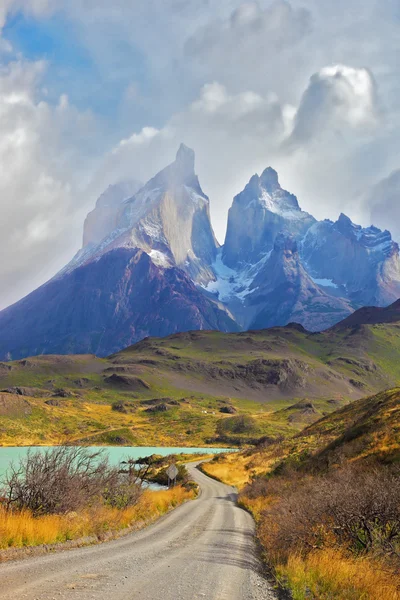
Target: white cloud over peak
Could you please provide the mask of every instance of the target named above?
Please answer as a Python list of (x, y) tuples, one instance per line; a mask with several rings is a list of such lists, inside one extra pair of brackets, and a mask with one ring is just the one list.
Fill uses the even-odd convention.
[[(336, 218), (341, 210), (346, 210), (349, 197), (354, 201), (349, 214), (360, 216), (359, 179), (352, 177), (364, 148), (367, 125), (371, 134), (375, 135), (377, 107), (374, 81), (368, 70), (342, 66), (325, 68), (311, 77), (298, 108), (282, 103), (275, 93), (262, 95), (251, 91), (232, 93), (223, 85), (216, 82), (204, 85), (198, 98), (185, 110), (174, 115), (162, 129), (146, 128), (120, 143), (108, 157), (101, 169), (103, 181), (123, 179), (129, 176), (142, 180), (147, 180), (172, 160), (180, 142), (184, 142), (196, 149), (198, 173), (205, 192), (211, 196), (211, 209), (213, 221), (219, 239), (223, 241), (228, 211), (234, 195), (240, 191), (255, 171), (261, 172), (269, 164), (280, 171), (282, 183), (299, 196), (303, 207), (321, 218)], [(341, 192), (345, 184), (346, 196)], [(321, 203), (321, 189), (325, 201)]]
[(355, 68), (343, 65), (325, 67), (311, 77), (309, 84), (303, 95), (296, 117), (293, 138), (298, 142), (304, 141), (312, 137), (318, 137), (329, 129), (339, 129), (344, 126), (361, 130), (365, 128), (369, 129), (377, 124), (378, 112), (377, 90), (373, 75), (365, 68)]
[(227, 217), (227, 212), (233, 197), (257, 168), (263, 168), (269, 156), (284, 139), (286, 128), (285, 116), (278, 98), (273, 94), (262, 96), (250, 91), (234, 94), (230, 93), (225, 86), (215, 82), (204, 85), (198, 98), (185, 110), (174, 115), (162, 129), (146, 128), (119, 143), (107, 157), (94, 179), (103, 186), (108, 182), (131, 177), (145, 181), (173, 160), (178, 146), (182, 141), (196, 150), (197, 168), (204, 191), (211, 195), (213, 219), (219, 238), (223, 238)]
[(370, 221), (378, 227), (390, 229), (394, 236), (396, 241), (400, 243), (400, 169), (397, 169), (379, 182), (368, 191), (364, 199), (365, 205), (365, 209), (370, 211)]

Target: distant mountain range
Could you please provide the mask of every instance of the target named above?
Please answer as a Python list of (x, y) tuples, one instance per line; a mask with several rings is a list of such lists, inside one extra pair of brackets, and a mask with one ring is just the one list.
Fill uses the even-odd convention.
[(7, 360), (42, 354), (93, 353), (103, 357), (148, 336), (163, 336), (180, 331), (212, 329), (228, 332), (264, 328), (296, 322), (313, 332), (331, 327), (365, 305), (387, 306), (400, 298), (400, 271), (399, 248), (388, 231), (358, 226), (342, 213), (336, 223), (328, 220), (319, 222), (301, 209), (295, 196), (281, 188), (276, 171), (268, 167), (260, 176), (254, 175), (243, 191), (235, 197), (229, 215), (225, 244), (220, 248), (210, 222), (210, 204), (195, 173), (195, 156), (192, 150), (181, 144), (174, 162), (143, 186), (138, 182), (123, 182), (107, 189), (85, 221), (83, 247), (69, 264), (53, 279), (14, 305), (0, 312), (0, 359)]

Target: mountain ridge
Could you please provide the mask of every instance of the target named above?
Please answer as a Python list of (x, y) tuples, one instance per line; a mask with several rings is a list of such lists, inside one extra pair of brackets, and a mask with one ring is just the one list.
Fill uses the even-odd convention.
[[(133, 181), (112, 186), (100, 197), (85, 223), (83, 247), (68, 265), (46, 284), (16, 304), (0, 312), (0, 358), (19, 358), (55, 347), (58, 353), (92, 352), (104, 355), (149, 335), (167, 335), (181, 330), (206, 328), (233, 331), (240, 329), (273, 327), (295, 321), (311, 331), (328, 329), (364, 305), (388, 306), (400, 296), (400, 268), (399, 247), (392, 239), (390, 232), (358, 226), (342, 213), (336, 221), (319, 221), (302, 210), (296, 196), (280, 187), (278, 172), (270, 167), (252, 177), (242, 192), (235, 196), (229, 215), (225, 244), (221, 247), (215, 237), (210, 218), (210, 200), (203, 191), (196, 173), (194, 151), (182, 143), (173, 162), (143, 185)], [(137, 255), (146, 268), (141, 272), (123, 261)], [(121, 307), (128, 307), (124, 331), (120, 330)], [(168, 305), (164, 305), (160, 292), (168, 290)], [(68, 297), (78, 319), (65, 304), (64, 297)], [(59, 292), (61, 309), (53, 301)], [(75, 274), (83, 268), (85, 276)], [(115, 288), (106, 287), (113, 280)]]

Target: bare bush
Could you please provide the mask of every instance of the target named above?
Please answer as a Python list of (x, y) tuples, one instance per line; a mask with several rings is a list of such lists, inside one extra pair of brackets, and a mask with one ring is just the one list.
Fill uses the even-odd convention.
[(285, 558), (293, 551), (307, 553), (327, 545), (340, 545), (356, 553), (365, 552), (373, 552), (388, 556), (398, 556), (400, 548), (400, 480), (398, 470), (380, 466), (375, 468), (347, 467), (328, 476), (309, 477), (302, 482), (289, 480), (283, 477), (257, 483), (246, 492), (248, 495), (257, 494), (274, 500), (263, 514), (260, 535), (265, 546), (271, 552)]
[(114, 473), (112, 480), (108, 482), (107, 488), (103, 492), (104, 503), (114, 508), (123, 509), (135, 505), (138, 501), (142, 493), (142, 481), (135, 478), (135, 482), (124, 473), (118, 472), (120, 473)]
[(122, 474), (120, 468), (110, 466), (108, 459), (102, 450), (96, 451), (80, 447), (58, 447), (42, 451), (30, 452), (16, 464), (12, 464), (1, 485), (1, 495), (5, 497), (7, 509), (28, 509), (36, 516), (44, 514), (61, 514), (79, 510), (100, 503), (107, 502), (114, 506), (125, 506), (136, 501), (139, 495), (138, 489), (140, 486)]

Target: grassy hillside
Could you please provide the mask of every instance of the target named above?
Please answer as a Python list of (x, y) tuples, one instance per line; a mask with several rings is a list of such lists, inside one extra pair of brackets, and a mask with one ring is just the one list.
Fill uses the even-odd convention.
[(303, 474), (327, 471), (332, 468), (359, 461), (375, 461), (386, 464), (400, 463), (400, 387), (361, 400), (355, 401), (316, 422), (299, 433), (285, 439), (268, 440), (257, 447), (234, 455), (217, 455), (212, 462), (204, 465), (204, 470), (211, 475), (228, 483), (242, 488), (255, 477), (273, 474), (280, 475), (294, 471)]
[[(44, 356), (8, 363), (0, 363), (0, 390), (7, 390), (0, 393), (0, 443), (9, 445), (59, 443), (65, 441), (88, 441), (98, 444), (173, 445), (201, 445), (208, 443), (219, 445), (251, 442), (263, 436), (290, 436), (339, 407), (359, 398), (400, 383), (400, 324), (387, 324), (334, 329), (320, 334), (311, 334), (296, 326), (235, 334), (212, 332), (195, 332), (174, 335), (163, 339), (147, 339), (107, 359), (99, 359), (93, 356)], [(240, 416), (253, 417), (248, 423), (238, 420)]]

